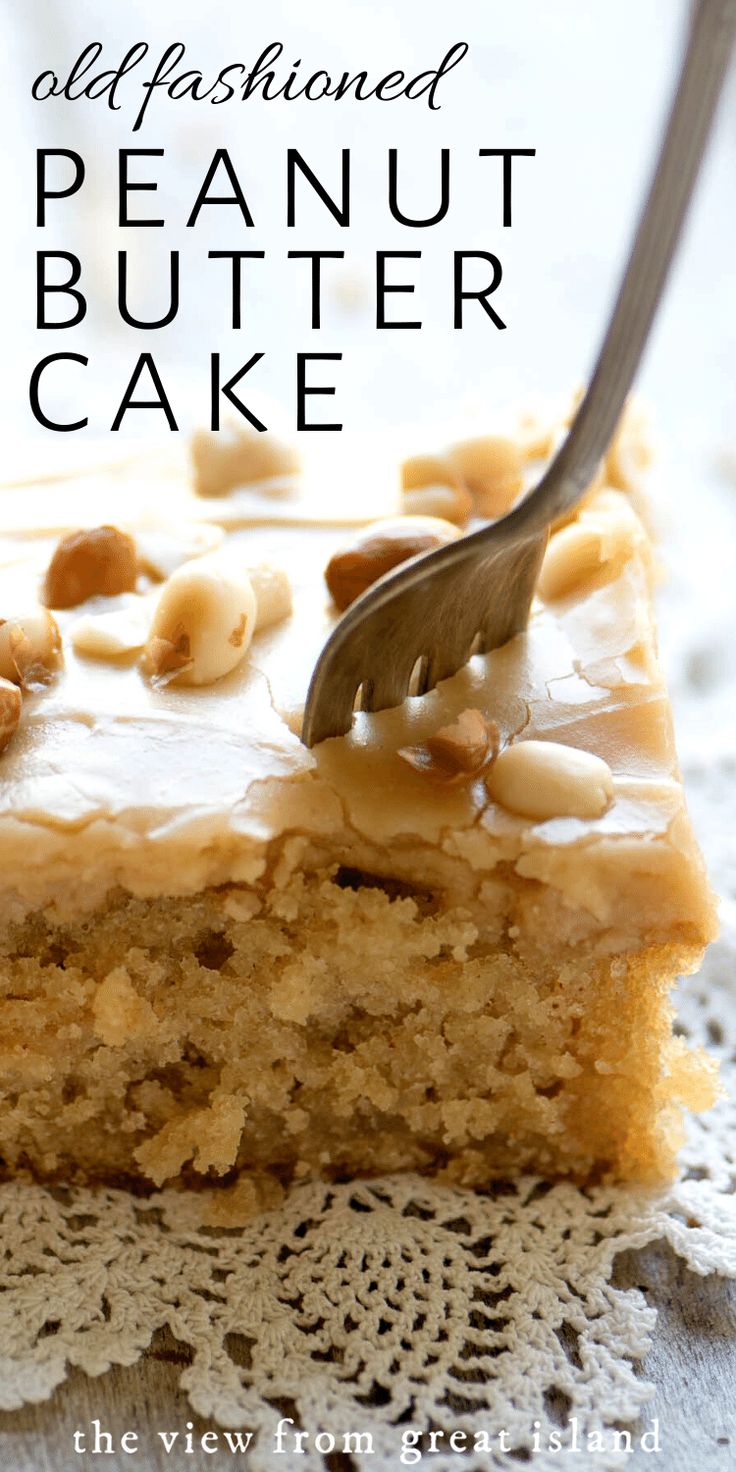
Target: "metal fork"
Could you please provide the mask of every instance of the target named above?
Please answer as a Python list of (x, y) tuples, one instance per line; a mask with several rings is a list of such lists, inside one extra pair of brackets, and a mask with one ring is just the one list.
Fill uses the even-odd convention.
[(611, 439), (642, 354), (671, 263), (705, 147), (736, 32), (736, 0), (696, 0), (684, 60), (654, 174), (611, 319), (588, 388), (561, 449), (534, 490), (504, 518), (385, 575), (347, 610), (325, 645), (312, 675), (301, 736), (307, 747), (350, 730), (358, 688), (364, 712), (399, 705), (408, 693), (412, 675), (419, 662), (417, 693), (423, 693), (456, 672), (474, 652), (489, 652), (525, 628), (550, 525), (577, 503), (589, 485)]

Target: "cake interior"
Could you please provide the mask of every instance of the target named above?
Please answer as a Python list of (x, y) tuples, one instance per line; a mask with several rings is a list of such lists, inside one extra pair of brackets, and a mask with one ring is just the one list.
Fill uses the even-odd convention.
[(672, 1036), (669, 992), (673, 974), (697, 966), (703, 942), (690, 926), (676, 927), (667, 943), (644, 935), (623, 949), (620, 932), (605, 929), (546, 885), (500, 866), (460, 905), (406, 883), (331, 864), (297, 872), (261, 891), (233, 884), (184, 898), (138, 899), (119, 891), (87, 917), (64, 923), (39, 910), (3, 937), (0, 1154), (7, 1169), (29, 1168), (43, 1177), (148, 1183), (250, 1180), (277, 1188), (297, 1179), (418, 1169), (470, 1186), (526, 1170), (552, 1177), (657, 1181), (670, 1176), (681, 1131), (681, 1106), (702, 1108), (713, 1099), (712, 1069)]

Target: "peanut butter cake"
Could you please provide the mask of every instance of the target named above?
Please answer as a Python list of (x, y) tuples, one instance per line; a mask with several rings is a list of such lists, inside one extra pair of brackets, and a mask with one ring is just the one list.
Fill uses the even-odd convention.
[(577, 516), (552, 534), (528, 631), (402, 708), (356, 717), (353, 732), (307, 751), (298, 732), (311, 667), (339, 611), (392, 564), (460, 534), (472, 516), (497, 515), (521, 493), (529, 459), (547, 448), (527, 427), (514, 438), (480, 440), (407, 460), (396, 499), (329, 502), (322, 486), (300, 485), (292, 451), (246, 433), (196, 437), (190, 471), (172, 469), (164, 456), (1, 491), (0, 740), (0, 1154), (6, 1170), (29, 1169), (43, 1177), (157, 1183), (222, 1178), (247, 1202), (272, 1201), (290, 1179), (418, 1169), (471, 1185), (511, 1173), (656, 1181), (671, 1175), (684, 1106), (705, 1107), (714, 1095), (711, 1067), (672, 1036), (669, 992), (677, 972), (694, 970), (714, 927), (713, 903), (685, 808), (651, 615), (651, 546), (623, 485), (620, 441)]

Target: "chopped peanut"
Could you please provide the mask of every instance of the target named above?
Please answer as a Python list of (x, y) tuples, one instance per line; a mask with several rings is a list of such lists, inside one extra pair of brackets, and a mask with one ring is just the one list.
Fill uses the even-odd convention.
[(250, 645), (256, 622), (256, 598), (249, 576), (225, 558), (215, 553), (194, 560), (179, 568), (164, 585), (157, 604), (143, 658), (143, 668), (156, 684), (208, 685), (222, 678), (240, 663)]
[(402, 518), (374, 522), (363, 529), (347, 544), (332, 556), (325, 571), (327, 586), (338, 609), (344, 610), (384, 574), (411, 558), (435, 549), (457, 538), (459, 534), (457, 527), (439, 518), (406, 516)]
[(9, 744), (18, 726), (21, 711), (22, 699), (20, 690), (16, 684), (0, 677), (0, 752), (4, 751)]
[(461, 712), (456, 722), (441, 728), (421, 745), (401, 749), (398, 754), (417, 770), (426, 772), (438, 780), (448, 783), (453, 783), (474, 778), (496, 758), (499, 746), (499, 731), (495, 722), (489, 720), (477, 708), (468, 708)]
[(511, 507), (523, 488), (523, 472), (524, 458), (521, 445), (515, 440), (501, 435), (490, 435), (458, 443), (448, 453), (450, 464), (471, 493), (477, 514), (484, 517), (495, 518), (504, 515)]
[(560, 743), (530, 739), (516, 742), (499, 754), (486, 779), (486, 787), (491, 798), (514, 813), (539, 821), (560, 817), (594, 818), (602, 816), (612, 801), (614, 788), (611, 770), (603, 759), (586, 751)]
[(192, 436), (190, 450), (195, 494), (205, 497), (222, 496), (239, 486), (248, 485), (277, 478), (291, 478), (298, 473), (300, 466), (299, 456), (294, 448), (281, 442), (277, 437), (268, 432), (261, 433), (241, 425), (230, 424), (217, 431), (199, 430)]
[(47, 684), (60, 662), (61, 638), (57, 623), (52, 614), (46, 608), (40, 608), (36, 611), (23, 616), (0, 621), (0, 676), (26, 689), (37, 689)]
[(115, 526), (103, 525), (77, 531), (62, 538), (53, 555), (46, 574), (43, 601), (50, 609), (64, 609), (73, 607), (96, 595), (110, 596), (134, 590), (138, 567), (136, 546), (132, 537)]

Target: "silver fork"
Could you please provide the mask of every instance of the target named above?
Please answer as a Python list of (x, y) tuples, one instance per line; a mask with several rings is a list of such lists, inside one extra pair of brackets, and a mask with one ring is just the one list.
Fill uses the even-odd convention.
[(400, 704), (409, 691), (411, 677), (418, 664), (417, 693), (422, 693), (456, 672), (474, 652), (491, 651), (525, 628), (550, 525), (577, 503), (591, 481), (612, 436), (641, 357), (672, 260), (712, 122), (736, 31), (736, 0), (696, 0), (684, 60), (654, 174), (610, 323), (587, 391), (561, 449), (534, 490), (504, 518), (385, 575), (346, 611), (325, 645), (312, 675), (301, 736), (307, 747), (350, 730), (358, 688), (363, 711), (374, 711)]

